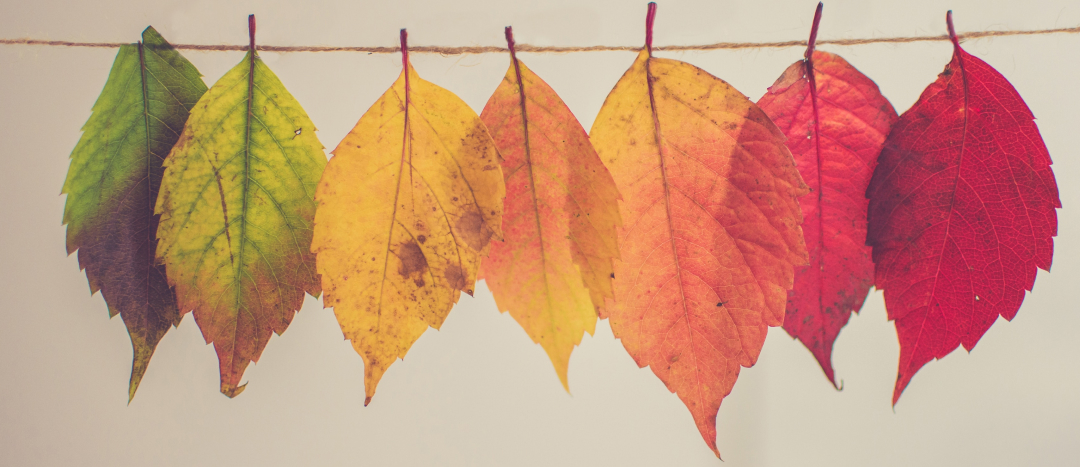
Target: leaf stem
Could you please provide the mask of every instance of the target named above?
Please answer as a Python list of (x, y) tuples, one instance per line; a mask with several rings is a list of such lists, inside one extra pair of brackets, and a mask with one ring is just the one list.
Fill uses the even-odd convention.
[(406, 120), (406, 127), (408, 127), (408, 108), (411, 102), (411, 89), (409, 77), (410, 73), (407, 40), (407, 30), (403, 27), (400, 31), (400, 40), (402, 56), (405, 90), (405, 100), (404, 100)]
[(400, 44), (402, 56), (402, 60), (403, 68), (408, 69), (408, 57), (407, 36), (407, 32), (405, 28), (400, 29)]
[(815, 14), (809, 39), (807, 48), (804, 56), (807, 61), (811, 60), (812, 55), (815, 49), (816, 38), (823, 8), (823, 3), (819, 1)]
[(504, 30), (506, 40), (508, 45), (508, 49), (511, 56), (512, 61), (516, 63), (517, 61), (516, 57), (515, 42), (513, 37), (512, 26), (507, 26)]
[(952, 10), (947, 11), (946, 19), (949, 37), (953, 44), (956, 49), (960, 49), (959, 40), (955, 31), (952, 18)]
[(652, 55), (653, 26), (657, 7), (656, 2), (650, 2), (648, 6), (646, 22), (646, 44), (650, 58)]
[(250, 14), (248, 18), (249, 36), (249, 50), (253, 52), (255, 51), (255, 44), (256, 22), (254, 14)]

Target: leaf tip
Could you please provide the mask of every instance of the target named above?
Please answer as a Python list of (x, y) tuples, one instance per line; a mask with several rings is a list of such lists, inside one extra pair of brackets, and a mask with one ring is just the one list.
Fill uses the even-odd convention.
[(147, 36), (159, 36), (159, 34), (156, 30), (152, 25), (148, 25), (141, 34), (141, 38), (142, 36), (145, 43)]
[(826, 361), (824, 362), (819, 362), (827, 378), (837, 391), (840, 391), (842, 386), (843, 385), (839, 384), (835, 376), (835, 373), (830, 361)]
[(572, 395), (569, 388), (568, 379), (568, 362), (557, 363), (553, 361), (554, 366), (561, 383), (563, 387), (567, 394)]
[(128, 400), (127, 404), (130, 405), (135, 395), (140, 384), (148, 362), (141, 362), (138, 360), (134, 360), (132, 371), (129, 382)]
[(903, 392), (906, 387), (909, 380), (904, 380), (903, 375), (898, 375), (896, 384), (894, 388), (894, 392), (892, 397), (891, 406), (895, 413), (895, 407), (899, 399)]
[(247, 383), (237, 386), (230, 383), (222, 382), (220, 392), (225, 395), (231, 399), (234, 398), (244, 391), (246, 388)]

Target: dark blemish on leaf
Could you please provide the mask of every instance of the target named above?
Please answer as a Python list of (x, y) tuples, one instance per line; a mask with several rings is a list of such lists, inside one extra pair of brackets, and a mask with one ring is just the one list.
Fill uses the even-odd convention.
[(427, 239), (426, 236), (422, 235), (418, 235), (417, 239), (420, 244), (424, 244), (425, 243)]
[(614, 279), (615, 277), (614, 273), (611, 273), (610, 276), (610, 278)]
[(461, 267), (455, 264), (447, 265), (445, 272), (445, 277), (450, 287), (456, 290), (462, 290), (466, 288), (466, 280), (465, 273)]
[(725, 302), (721, 301), (722, 302), (718, 302), (716, 306), (719, 307), (721, 307), (725, 305)]
[(414, 284), (418, 287), (422, 287), (425, 285), (425, 281), (422, 279), (424, 278), (414, 279)]
[(456, 227), (457, 232), (468, 246), (472, 249), (479, 252), (488, 244), (493, 232), (486, 224), (479, 212), (473, 211), (468, 211), (457, 220)]
[(418, 244), (414, 241), (409, 241), (398, 248), (397, 255), (400, 261), (399, 272), (400, 275), (407, 278), (412, 277), (420, 278), (428, 270), (428, 265), (425, 257)]

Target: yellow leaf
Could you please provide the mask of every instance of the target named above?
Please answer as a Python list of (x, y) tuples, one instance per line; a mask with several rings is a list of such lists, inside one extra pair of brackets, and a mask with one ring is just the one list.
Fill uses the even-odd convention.
[(317, 256), (317, 270), (322, 276), (325, 306), (333, 308), (342, 331), (365, 362), (366, 406), (387, 367), (406, 353), (428, 326), (439, 328), (462, 292), (472, 294), (480, 258), (492, 237), (501, 238), (502, 203), (504, 188), (498, 153), (480, 118), (461, 100), (448, 91), (419, 78), (409, 62), (402, 29), (403, 72), (387, 92), (363, 115), (355, 127), (337, 146), (316, 190), (317, 209), (312, 250)]

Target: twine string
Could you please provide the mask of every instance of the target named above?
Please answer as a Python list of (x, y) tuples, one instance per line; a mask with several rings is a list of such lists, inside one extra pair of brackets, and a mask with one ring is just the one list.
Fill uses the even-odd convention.
[[(654, 46), (653, 51), (702, 51), (730, 49), (805, 47), (808, 43), (804, 40), (775, 42), (724, 42), (700, 45)], [(391, 54), (400, 52), (399, 47), (337, 46), (286, 46), (258, 45), (259, 51), (284, 53), (305, 52), (356, 52), (374, 54)], [(817, 40), (816, 45), (833, 45), (846, 46), (883, 43), (901, 43), (951, 41), (948, 35), (931, 36), (891, 37), (850, 39)], [(537, 46), (526, 44), (516, 44), (516, 52), (549, 53), (628, 51), (635, 52), (641, 50), (641, 46)], [(43, 40), (27, 38), (13, 39), (0, 39), (0, 45), (27, 45), (61, 47), (119, 48), (128, 43), (104, 42), (82, 42)], [(508, 53), (507, 47), (489, 46), (467, 46), (455, 47), (433, 46), (417, 46), (409, 48), (410, 53), (423, 53), (449, 55), (497, 53)], [(966, 40), (993, 37), (1035, 35), (1067, 33), (1080, 33), (1080, 26), (1075, 27), (1035, 30), (1003, 31), (981, 31), (958, 34), (959, 40)], [(172, 44), (175, 49), (202, 51), (248, 51), (248, 45)]]

